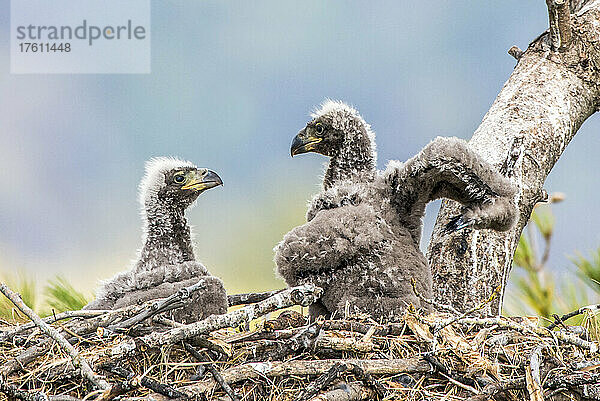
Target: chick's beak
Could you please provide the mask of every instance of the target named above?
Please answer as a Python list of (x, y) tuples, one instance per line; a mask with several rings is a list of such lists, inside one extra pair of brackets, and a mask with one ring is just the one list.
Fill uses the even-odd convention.
[(314, 137), (306, 134), (306, 129), (303, 129), (295, 136), (292, 142), (291, 147), (291, 155), (292, 157), (296, 155), (309, 152), (315, 149), (316, 144), (322, 141), (322, 138)]
[(222, 180), (217, 173), (211, 170), (201, 170), (190, 171), (190, 176), (187, 183), (183, 186), (181, 188), (185, 190), (190, 190), (198, 192), (213, 188), (223, 184)]

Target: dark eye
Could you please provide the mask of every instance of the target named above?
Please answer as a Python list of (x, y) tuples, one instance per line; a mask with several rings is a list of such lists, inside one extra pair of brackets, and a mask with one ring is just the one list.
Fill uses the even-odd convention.
[(324, 131), (324, 127), (322, 123), (318, 123), (315, 125), (315, 129), (317, 133), (318, 134), (322, 134)]
[(173, 181), (178, 184), (180, 184), (184, 183), (185, 179), (184, 175), (183, 174), (179, 174), (174, 176)]

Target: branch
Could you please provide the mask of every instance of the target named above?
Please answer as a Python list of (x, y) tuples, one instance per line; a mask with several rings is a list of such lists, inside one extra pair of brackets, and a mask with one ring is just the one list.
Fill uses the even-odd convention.
[[(340, 360), (330, 359), (323, 360), (292, 360), (284, 362), (278, 361), (255, 363), (247, 363), (243, 365), (232, 367), (220, 373), (224, 381), (230, 384), (246, 380), (256, 380), (262, 377), (278, 377), (294, 375), (301, 376), (318, 376), (330, 370)], [(357, 360), (353, 359), (345, 360), (345, 363), (356, 365), (366, 373), (372, 375), (378, 375), (408, 373), (425, 373), (431, 370), (429, 363), (420, 358), (408, 358), (406, 359), (372, 360)], [(207, 381), (185, 387), (181, 389), (192, 395), (202, 394), (215, 389), (215, 381)]]
[(137, 350), (168, 345), (226, 327), (236, 327), (273, 311), (296, 305), (308, 306), (316, 301), (322, 292), (320, 288), (310, 285), (305, 285), (287, 289), (263, 301), (223, 315), (213, 315), (201, 321), (174, 328), (162, 333), (155, 332), (137, 339), (128, 339), (114, 346), (106, 352), (114, 358), (119, 358)]
[(524, 388), (526, 385), (525, 378), (517, 378), (515, 379), (510, 379), (504, 382), (492, 383), (488, 385), (483, 388), (480, 394), (470, 397), (465, 401), (487, 401), (491, 399), (495, 396), (503, 392), (511, 390)]
[(514, 227), (505, 232), (469, 229), (447, 235), (444, 229), (449, 219), (460, 213), (461, 204), (444, 199), (428, 248), (428, 258), (433, 277), (434, 298), (437, 302), (449, 304), (456, 309), (465, 310), (480, 303), (496, 287), (501, 286), (500, 296), (477, 314), (481, 316), (500, 315), (506, 286), (513, 263), (513, 256), (523, 228), (527, 223), (534, 205), (540, 200), (545, 180), (580, 127), (598, 108), (600, 101), (600, 43), (600, 2), (580, 0), (572, 6), (580, 9), (575, 18), (570, 16), (566, 0), (548, 0), (554, 36), (554, 52), (548, 34), (544, 33), (532, 42), (521, 56), (518, 63), (469, 142), (469, 147), (513, 182), (518, 190), (514, 198), (519, 211), (518, 219)]
[(508, 50), (508, 54), (510, 55), (518, 61), (522, 56), (524, 52), (518, 47), (518, 46), (514, 45)]
[[(184, 398), (185, 394), (166, 384), (161, 383), (153, 379), (146, 376), (143, 376), (138, 380), (140, 385), (164, 396), (171, 398)], [(108, 361), (100, 365), (100, 368), (106, 371), (131, 381), (137, 380), (134, 373), (124, 368), (119, 366), (116, 363)]]
[(466, 325), (480, 325), (488, 327), (496, 325), (500, 327), (508, 328), (523, 333), (532, 333), (544, 337), (554, 337), (560, 341), (569, 344), (574, 345), (588, 351), (593, 354), (598, 352), (599, 348), (597, 343), (584, 340), (576, 336), (565, 333), (561, 331), (550, 331), (546, 328), (532, 327), (525, 327), (513, 321), (499, 317), (494, 317), (492, 318), (464, 318), (456, 322), (454, 322)]
[(228, 303), (230, 307), (234, 306), (255, 303), (262, 301), (282, 291), (283, 290), (274, 290), (270, 291), (257, 293), (249, 293), (230, 295), (228, 297)]
[(16, 307), (33, 321), (40, 329), (43, 332), (53, 339), (71, 358), (72, 363), (75, 368), (79, 367), (81, 375), (95, 387), (104, 390), (109, 388), (108, 383), (94, 373), (87, 361), (82, 357), (79, 354), (71, 344), (54, 328), (46, 323), (30, 308), (23, 302), (20, 295), (10, 290), (5, 283), (0, 282), (0, 290)]
[(569, 0), (546, 0), (548, 9), (550, 30), (550, 35), (553, 51), (563, 51), (567, 49), (571, 43), (572, 39), (571, 30), (571, 20), (570, 13), (571, 15)]
[(542, 386), (540, 375), (540, 368), (542, 357), (541, 352), (544, 346), (537, 346), (532, 353), (530, 357), (530, 363), (526, 367), (526, 385), (531, 401), (544, 401)]
[(561, 321), (561, 323), (571, 318), (587, 312), (595, 312), (600, 311), (600, 304), (591, 305), (585, 306), (561, 316), (559, 321), (556, 321), (547, 326), (547, 329), (550, 330), (554, 329)]
[[(239, 401), (240, 399), (233, 389), (224, 380), (215, 367), (211, 363), (207, 363), (209, 364), (204, 365), (211, 374), (215, 380), (232, 401)], [(198, 362), (205, 362), (205, 358), (192, 346), (188, 343), (184, 341), (184, 346), (185, 350), (189, 352)]]

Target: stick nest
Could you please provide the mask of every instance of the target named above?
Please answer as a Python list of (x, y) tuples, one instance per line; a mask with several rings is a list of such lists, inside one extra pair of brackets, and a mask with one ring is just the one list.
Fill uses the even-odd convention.
[(119, 397), (264, 400), (345, 400), (357, 399), (434, 400), (488, 400), (600, 399), (600, 363), (597, 343), (598, 329), (595, 318), (584, 318), (584, 326), (566, 326), (560, 323), (552, 330), (541, 327), (537, 318), (480, 318), (438, 313), (425, 315), (409, 309), (401, 321), (381, 324), (361, 315), (339, 320), (320, 320), (310, 323), (304, 315), (293, 310), (261, 317), (239, 327), (222, 329), (171, 344), (148, 348), (141, 344), (130, 353), (116, 357), (110, 352), (119, 344), (155, 332), (165, 332), (181, 326), (162, 314), (120, 332), (105, 329), (140, 313), (140, 306), (91, 317), (78, 317), (51, 322), (90, 364), (97, 375), (102, 375), (112, 387), (110, 391), (95, 390), (83, 379), (67, 353), (36, 328), (24, 330), (14, 323), (0, 322), (0, 399), (23, 398), (42, 394), (50, 399), (113, 399)]

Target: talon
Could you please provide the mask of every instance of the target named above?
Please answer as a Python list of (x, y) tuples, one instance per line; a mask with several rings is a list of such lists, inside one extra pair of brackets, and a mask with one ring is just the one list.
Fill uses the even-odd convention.
[(464, 215), (459, 215), (450, 219), (450, 220), (446, 225), (444, 229), (444, 233), (449, 234), (471, 226), (475, 223), (469, 219), (465, 219)]

